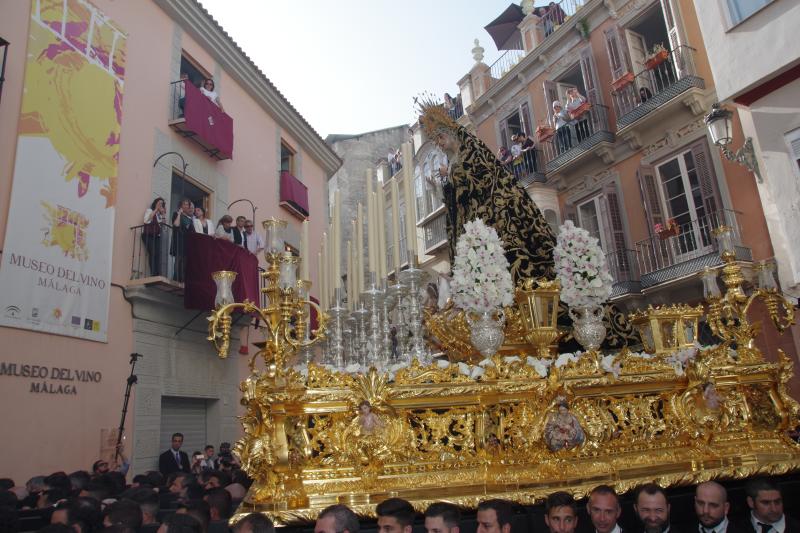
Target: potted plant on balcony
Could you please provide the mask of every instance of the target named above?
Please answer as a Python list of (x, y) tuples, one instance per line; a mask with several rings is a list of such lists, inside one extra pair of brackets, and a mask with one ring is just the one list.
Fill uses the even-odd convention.
[(551, 127), (545, 124), (539, 124), (536, 129), (535, 133), (538, 141), (543, 142), (550, 140), (554, 136), (555, 132), (554, 128)]
[(584, 18), (577, 22), (575, 26), (576, 30), (579, 34), (583, 40), (588, 40), (590, 36), (590, 29), (588, 21)]
[(650, 53), (647, 57), (645, 62), (645, 66), (648, 70), (652, 70), (665, 61), (669, 56), (669, 51), (665, 49), (661, 43), (657, 43), (659, 44), (654, 45)]
[(658, 223), (654, 225), (654, 230), (661, 240), (665, 240), (671, 237), (678, 236), (681, 232), (681, 228), (676, 222), (674, 218), (669, 218), (665, 224)]
[(634, 81), (634, 74), (631, 72), (626, 72), (612, 82), (612, 88), (616, 91), (620, 91), (629, 85)]

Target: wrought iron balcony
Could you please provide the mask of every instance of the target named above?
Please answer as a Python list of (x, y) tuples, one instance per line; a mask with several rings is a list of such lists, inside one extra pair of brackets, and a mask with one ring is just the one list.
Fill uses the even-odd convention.
[(534, 8), (540, 10), (540, 20), (538, 23), (539, 30), (544, 39), (546, 39), (555, 32), (585, 4), (587, 0), (561, 0), (557, 2), (550, 2), (551, 5), (544, 6), (540, 8)]
[(740, 228), (735, 211), (726, 209), (711, 213), (688, 222), (676, 225), (674, 230), (665, 230), (661, 233), (647, 239), (637, 242), (635, 246), (636, 260), (640, 275), (641, 287), (645, 288), (696, 273), (706, 266), (715, 266), (721, 264), (717, 243), (712, 234), (713, 230), (724, 224), (733, 228), (737, 259), (747, 261), (753, 260), (750, 249), (741, 245)]
[(232, 158), (233, 146), (233, 122), (232, 118), (205, 96), (188, 80), (181, 80), (170, 83), (170, 113), (169, 126), (180, 135), (199, 145), (202, 150), (217, 160), (226, 160)]
[(617, 119), (618, 130), (622, 130), (653, 111), (661, 107), (692, 88), (705, 89), (704, 79), (697, 76), (694, 61), (695, 49), (687, 46), (679, 46), (675, 50), (663, 53), (663, 55), (651, 58), (647, 63), (648, 67), (634, 76), (627, 74), (614, 82), (615, 87), (612, 93)]
[(596, 148), (602, 143), (613, 143), (616, 137), (610, 130), (608, 119), (608, 110), (606, 106), (594, 104), (590, 109), (570, 123), (559, 128), (548, 139), (540, 140), (540, 144), (546, 163), (545, 169), (548, 173), (556, 171), (590, 153), (601, 155)]
[(446, 210), (443, 205), (439, 210), (426, 219), (422, 226), (424, 238), (425, 253), (429, 254), (447, 243), (446, 218)]
[(523, 152), (521, 159), (515, 163), (514, 161), (504, 165), (507, 170), (516, 177), (520, 185), (525, 188), (536, 182), (542, 183), (546, 182), (546, 178), (544, 170), (544, 157), (541, 150), (537, 148), (533, 148)]
[(611, 299), (618, 298), (627, 294), (636, 293), (640, 292), (640, 280), (635, 250), (621, 249), (606, 254), (606, 263), (614, 281), (612, 290)]

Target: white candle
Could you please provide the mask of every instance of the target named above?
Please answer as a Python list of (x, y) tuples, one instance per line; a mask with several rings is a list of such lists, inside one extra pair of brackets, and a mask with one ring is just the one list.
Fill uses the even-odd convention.
[(307, 219), (302, 222), (301, 234), (300, 249), (301, 272), (300, 276), (302, 280), (309, 280), (309, 267), (310, 259), (308, 246), (309, 236), (309, 223)]
[(364, 291), (364, 256), (363, 233), (364, 218), (363, 207), (360, 202), (357, 206), (356, 233), (356, 255), (357, 259), (356, 266), (356, 277), (358, 281), (357, 288), (358, 294)]
[(328, 259), (329, 252), (327, 245), (327, 233), (323, 231), (320, 254), (323, 266), (320, 272), (320, 293), (324, 298), (326, 302), (330, 303), (329, 296), (330, 285), (329, 282), (330, 270), (329, 257)]
[(325, 286), (324, 263), (323, 255), (321, 251), (317, 253), (318, 268), (318, 272), (317, 281), (318, 283), (317, 292), (320, 302), (320, 306), (323, 310), (328, 309), (328, 304), (326, 290)]
[(377, 213), (377, 223), (376, 228), (378, 235), (378, 265), (379, 271), (378, 275), (380, 280), (385, 279), (388, 271), (386, 247), (386, 228), (385, 205), (385, 195), (382, 182), (379, 182), (377, 189), (376, 209)]
[(355, 303), (358, 286), (358, 280), (357, 269), (358, 263), (356, 247), (357, 224), (355, 219), (351, 219), (351, 226), (352, 248), (351, 255), (352, 270), (349, 274), (353, 284), (348, 287), (350, 300), (353, 304), (352, 309), (355, 309)]
[(412, 154), (411, 143), (405, 142), (402, 147), (403, 165), (404, 197), (405, 195), (406, 228), (407, 240), (406, 247), (410, 253), (409, 260), (409, 264), (411, 264), (412, 258), (416, 258), (417, 253), (416, 230), (416, 208), (415, 210), (416, 198), (414, 192), (413, 159)]
[(334, 194), (334, 244), (334, 288), (338, 288), (341, 287), (341, 204), (340, 191), (336, 190)]
[(400, 270), (400, 252), (399, 197), (399, 186), (396, 179), (392, 177), (391, 184), (392, 233), (393, 247), (393, 266), (396, 280)]
[(367, 237), (368, 241), (367, 245), (368, 249), (368, 271), (371, 273), (376, 271), (376, 245), (373, 218), (374, 213), (372, 201), (373, 190), (372, 179), (372, 169), (367, 169), (366, 173), (367, 195), (366, 193), (367, 213)]
[(347, 289), (348, 299), (348, 309), (353, 310), (353, 270), (352, 243), (349, 239), (346, 244), (346, 255), (347, 253), (346, 262)]

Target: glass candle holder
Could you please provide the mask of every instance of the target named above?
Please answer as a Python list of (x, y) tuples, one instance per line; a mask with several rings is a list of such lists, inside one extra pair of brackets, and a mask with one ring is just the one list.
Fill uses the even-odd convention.
[(237, 273), (233, 271), (217, 271), (211, 274), (217, 288), (215, 299), (215, 306), (220, 307), (235, 302), (232, 290), (232, 285), (237, 276)]
[(709, 267), (705, 267), (701, 277), (703, 285), (703, 292), (705, 300), (712, 299), (717, 299), (721, 297), (721, 292), (717, 280), (717, 272)]
[(283, 220), (271, 218), (263, 221), (263, 226), (266, 232), (266, 251), (273, 254), (281, 252), (284, 250), (284, 231), (287, 226), (287, 222)]

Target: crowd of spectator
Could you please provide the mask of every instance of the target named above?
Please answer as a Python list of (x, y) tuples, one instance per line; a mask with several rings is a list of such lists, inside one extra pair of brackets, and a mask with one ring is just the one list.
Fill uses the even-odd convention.
[[(239, 215), (235, 220), (228, 214), (221, 217), (215, 226), (208, 217), (204, 207), (194, 205), (190, 199), (183, 197), (178, 209), (172, 214), (169, 247), (169, 253), (174, 259), (173, 279), (182, 282), (185, 268), (185, 242), (187, 233), (195, 233), (226, 240), (244, 248), (256, 256), (265, 248), (263, 237), (255, 230), (253, 221)], [(163, 249), (165, 230), (167, 222), (165, 200), (158, 196), (144, 212), (141, 237), (148, 255), (149, 276), (166, 276), (166, 267)]]
[[(172, 436), (172, 445), (161, 457), (158, 471), (150, 471), (134, 476), (129, 484), (126, 480), (127, 460), (122, 456), (118, 466), (101, 460), (95, 462), (90, 471), (58, 472), (45, 476), (35, 476), (19, 487), (8, 478), (0, 479), (0, 533), (39, 531), (44, 533), (224, 533), (230, 531), (227, 523), (252, 482), (241, 469), (227, 442), (221, 444), (219, 454), (215, 455), (213, 445), (207, 445), (203, 451), (195, 451), (190, 458), (180, 450), (184, 437), (178, 433)], [(237, 533), (272, 533), (275, 529), (266, 517), (257, 514), (239, 521), (233, 531)]]

